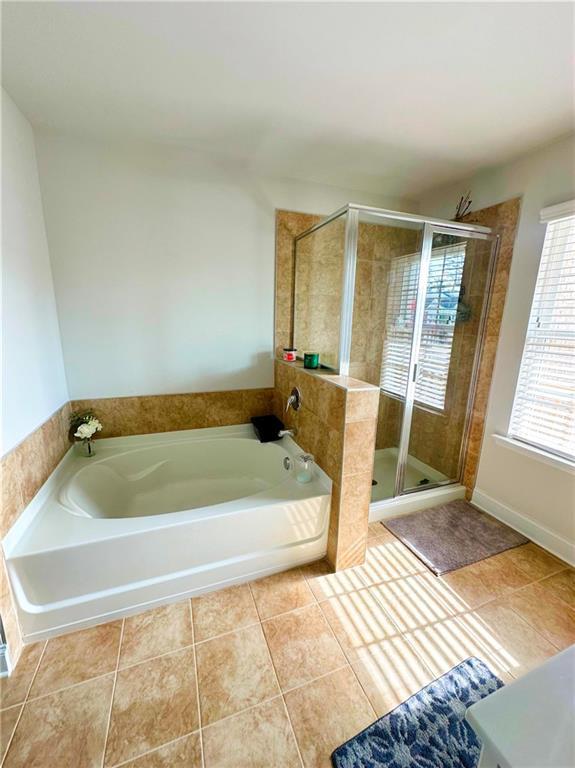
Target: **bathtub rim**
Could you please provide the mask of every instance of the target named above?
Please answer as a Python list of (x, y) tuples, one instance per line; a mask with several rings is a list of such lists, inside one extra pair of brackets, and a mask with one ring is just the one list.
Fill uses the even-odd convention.
[[(44, 510), (51, 497), (57, 502), (59, 489), (74, 473), (78, 458), (72, 444), (57, 466), (16, 520), (1, 543), (5, 558), (21, 557), (30, 554), (62, 548), (79, 546), (77, 540), (66, 544), (28, 551), (19, 551), (21, 543), (27, 532)], [(186, 442), (191, 439), (199, 441), (234, 437), (258, 441), (251, 424), (225, 426), (104, 438), (96, 440), (97, 447), (127, 449), (155, 445), (167, 445)], [(145, 521), (166, 519), (164, 524), (146, 525), (142, 523), (142, 529), (182, 524), (187, 521), (182, 518), (175, 520), (173, 516), (189, 514), (190, 510), (138, 518), (92, 518), (75, 515), (77, 519), (89, 523), (116, 523), (128, 520)], [(322, 495), (331, 493), (332, 482), (328, 475), (316, 464), (316, 476), (309, 489), (321, 490)], [(290, 436), (284, 436), (278, 443), (290, 456), (304, 452)], [(219, 509), (219, 513), (233, 512), (231, 504), (246, 498), (257, 498), (257, 494), (209, 507), (203, 507), (191, 511), (199, 514), (200, 510)], [(113, 538), (131, 535), (135, 530), (113, 531), (101, 538)], [(273, 487), (280, 487), (290, 481), (287, 477), (285, 483)], [(307, 487), (298, 484), (302, 491)], [(65, 513), (74, 516), (67, 509)], [(264, 504), (274, 503), (269, 500)], [(231, 506), (222, 509), (226, 504)]]

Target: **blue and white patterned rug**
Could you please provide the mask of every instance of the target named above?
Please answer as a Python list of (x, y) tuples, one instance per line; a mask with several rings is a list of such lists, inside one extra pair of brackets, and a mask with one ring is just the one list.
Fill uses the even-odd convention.
[(481, 746), (475, 734), (464, 718), (468, 707), (504, 685), (478, 658), (469, 658), (424, 688), (360, 733), (336, 749), (331, 756), (334, 768), (475, 768), (479, 758)]

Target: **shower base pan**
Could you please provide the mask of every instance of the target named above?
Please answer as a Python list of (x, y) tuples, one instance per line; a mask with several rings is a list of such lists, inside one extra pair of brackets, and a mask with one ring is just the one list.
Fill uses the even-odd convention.
[(369, 521), (373, 522), (425, 509), (443, 503), (465, 497), (465, 488), (456, 482), (438, 487), (425, 487), (438, 483), (447, 483), (448, 477), (412, 456), (408, 456), (405, 475), (406, 487), (415, 489), (421, 482), (421, 491), (414, 491), (401, 496), (393, 497), (397, 462), (397, 447), (376, 450), (375, 454), (373, 478), (376, 482), (372, 489), (372, 501), (370, 505)]
[(24, 640), (28, 642), (103, 622), (320, 559), (326, 554), (331, 488), (330, 480), (318, 467), (313, 481), (301, 485), (283, 463), (302, 451), (289, 436), (276, 443), (259, 444), (250, 425), (97, 440), (97, 456), (80, 458), (71, 449), (2, 542)]

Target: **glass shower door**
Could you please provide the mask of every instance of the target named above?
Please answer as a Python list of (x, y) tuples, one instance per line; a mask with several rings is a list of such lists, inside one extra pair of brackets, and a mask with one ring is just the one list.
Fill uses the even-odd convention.
[(349, 372), (351, 376), (367, 381), (380, 388), (379, 409), (373, 472), (372, 501), (379, 501), (393, 497), (409, 369), (420, 267), (423, 226), (420, 222), (405, 222), (378, 214), (360, 211), (358, 228), (356, 272)]
[(396, 493), (405, 493), (456, 481), (460, 478), (466, 431), (474, 387), (476, 364), (484, 321), (491, 271), (493, 237), (479, 234), (458, 234), (451, 230), (427, 226), (424, 241), (410, 374), (400, 448), (400, 461), (396, 478)]

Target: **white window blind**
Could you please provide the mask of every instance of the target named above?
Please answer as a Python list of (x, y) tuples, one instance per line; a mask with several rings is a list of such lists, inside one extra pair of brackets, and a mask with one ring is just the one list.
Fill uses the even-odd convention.
[[(552, 214), (542, 212), (542, 220), (548, 221), (544, 244), (530, 316), (510, 426), (510, 436), (569, 459), (575, 459), (575, 204), (566, 204), (546, 210)], [(561, 218), (552, 219), (553, 212), (562, 214)], [(569, 209), (572, 215), (564, 215)]]
[[(453, 341), (465, 256), (465, 242), (432, 249), (418, 365), (418, 378), (415, 391), (415, 400), (422, 404), (440, 410), (444, 410)], [(404, 397), (406, 392), (416, 303), (420, 258), (418, 254), (396, 257), (391, 261), (386, 308), (386, 332), (384, 340), (380, 384), (383, 390), (396, 396)]]

